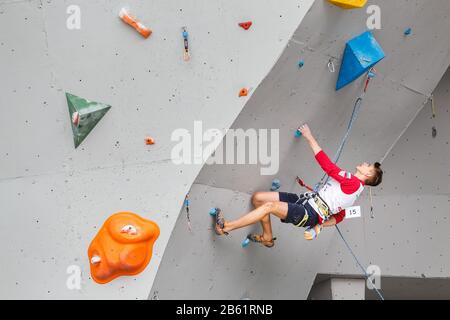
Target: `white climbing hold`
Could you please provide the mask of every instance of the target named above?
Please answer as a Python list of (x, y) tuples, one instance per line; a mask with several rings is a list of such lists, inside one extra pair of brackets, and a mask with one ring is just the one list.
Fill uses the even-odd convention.
[(95, 255), (91, 258), (91, 263), (93, 264), (97, 264), (101, 262), (101, 258), (99, 256)]
[(131, 225), (127, 225), (125, 226), (121, 229), (121, 233), (126, 233), (130, 235), (135, 235), (137, 234), (137, 230), (135, 226)]

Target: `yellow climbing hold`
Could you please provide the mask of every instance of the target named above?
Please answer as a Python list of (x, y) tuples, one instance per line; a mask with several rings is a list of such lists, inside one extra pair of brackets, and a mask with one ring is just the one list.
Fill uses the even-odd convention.
[(344, 9), (353, 9), (360, 8), (364, 7), (367, 2), (367, 0), (327, 0), (331, 3)]

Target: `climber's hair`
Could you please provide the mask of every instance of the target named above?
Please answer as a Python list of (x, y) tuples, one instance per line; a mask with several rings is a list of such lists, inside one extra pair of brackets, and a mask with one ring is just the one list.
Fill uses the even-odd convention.
[(381, 168), (381, 164), (378, 162), (377, 161), (374, 165), (374, 175), (370, 177), (366, 180), (366, 185), (375, 187), (381, 184), (383, 175), (383, 171)]

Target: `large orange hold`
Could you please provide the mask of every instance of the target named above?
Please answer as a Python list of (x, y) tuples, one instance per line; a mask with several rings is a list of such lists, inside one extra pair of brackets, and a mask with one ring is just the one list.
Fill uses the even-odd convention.
[(149, 220), (144, 219), (136, 214), (129, 212), (119, 212), (109, 217), (105, 222), (91, 243), (88, 250), (88, 254), (90, 262), (90, 269), (92, 278), (98, 283), (103, 284), (107, 283), (120, 276), (129, 276), (138, 274), (143, 271), (151, 260), (153, 247), (154, 243), (159, 236), (160, 232), (159, 226), (155, 223)]

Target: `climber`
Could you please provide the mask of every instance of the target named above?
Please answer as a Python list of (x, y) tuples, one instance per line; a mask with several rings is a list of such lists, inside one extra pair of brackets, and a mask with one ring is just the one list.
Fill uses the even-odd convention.
[(311, 148), (318, 163), (330, 178), (328, 182), (317, 192), (308, 192), (300, 195), (282, 192), (257, 192), (253, 194), (252, 201), (255, 209), (246, 215), (234, 221), (226, 221), (222, 211), (217, 208), (215, 232), (219, 235), (227, 234), (231, 231), (248, 226), (260, 221), (263, 231), (262, 235), (248, 235), (250, 240), (260, 243), (269, 248), (274, 246), (274, 239), (272, 233), (270, 214), (277, 216), (284, 223), (291, 223), (298, 227), (305, 227), (304, 236), (306, 240), (311, 240), (317, 237), (323, 227), (331, 227), (341, 222), (345, 217), (345, 209), (352, 206), (363, 190), (365, 185), (377, 187), (382, 181), (383, 172), (378, 162), (372, 165), (365, 163), (358, 165), (354, 174), (345, 171), (336, 166), (323, 151), (312, 134), (307, 124), (303, 124), (299, 129)]

